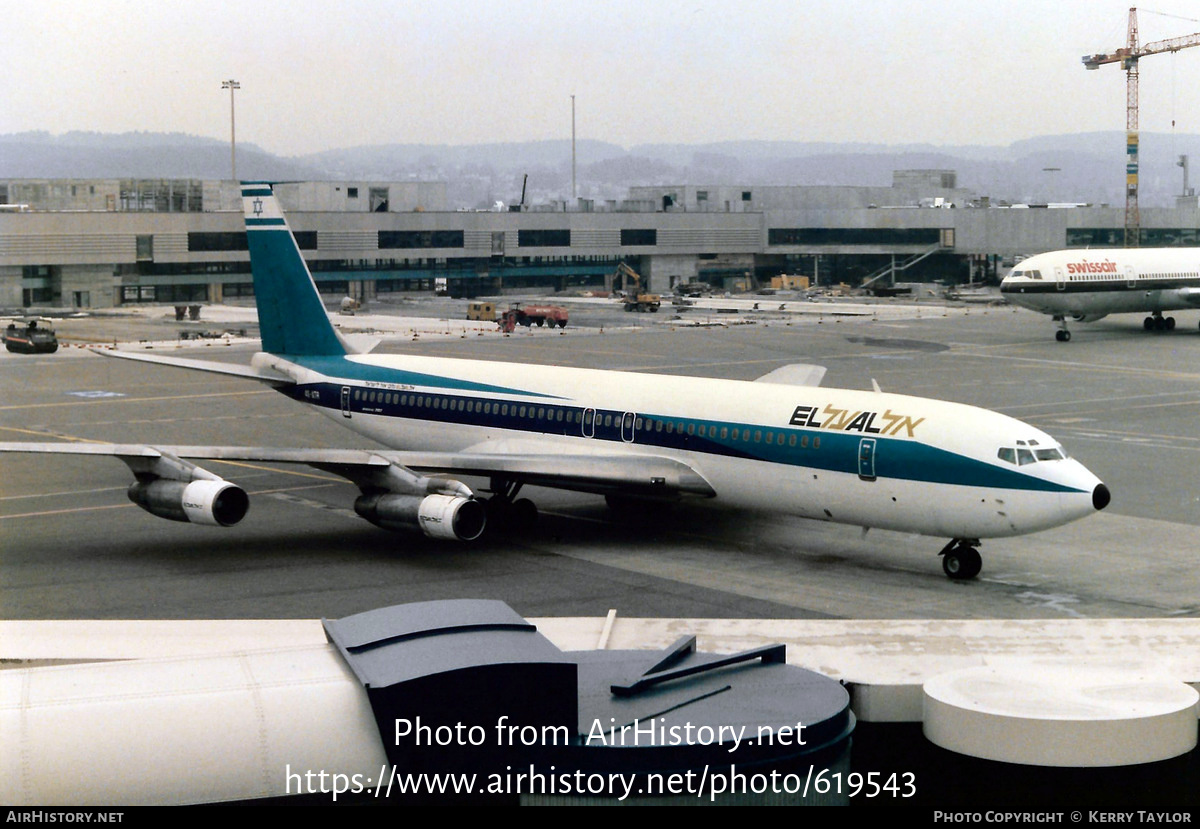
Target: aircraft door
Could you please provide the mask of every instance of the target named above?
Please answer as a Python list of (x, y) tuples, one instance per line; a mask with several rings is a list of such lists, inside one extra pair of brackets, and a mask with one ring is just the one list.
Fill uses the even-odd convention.
[(868, 481), (872, 481), (876, 479), (875, 465), (876, 438), (861, 438), (858, 453), (858, 473), (861, 480)]
[(1137, 278), (1137, 274), (1133, 266), (1126, 266), (1125, 272), (1127, 283), (1127, 287), (1131, 289), (1136, 288)]
[(583, 413), (582, 428), (582, 436), (589, 438), (594, 437), (595, 423), (595, 419), (596, 413), (594, 408), (586, 408)]
[(1062, 267), (1057, 266), (1054, 268), (1056, 287), (1057, 290), (1061, 291), (1065, 291), (1065, 275)]
[(351, 413), (350, 406), (351, 392), (350, 387), (344, 385), (341, 390), (341, 403), (342, 413), (345, 418), (351, 418)]
[(635, 423), (636, 417), (635, 413), (629, 412), (623, 414), (621, 425), (621, 437), (624, 442), (633, 442), (635, 435)]

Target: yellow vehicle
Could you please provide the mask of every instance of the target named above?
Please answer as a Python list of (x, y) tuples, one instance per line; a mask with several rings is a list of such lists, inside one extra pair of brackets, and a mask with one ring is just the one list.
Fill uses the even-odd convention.
[[(621, 279), (621, 291), (623, 295), (620, 299), (626, 311), (651, 312), (657, 312), (661, 304), (661, 295), (642, 292), (642, 277), (633, 269), (621, 261), (617, 267), (614, 276)], [(630, 280), (635, 284), (632, 292), (628, 289)]]
[(467, 320), (496, 321), (496, 316), (495, 303), (491, 302), (471, 302), (468, 306), (466, 317)]

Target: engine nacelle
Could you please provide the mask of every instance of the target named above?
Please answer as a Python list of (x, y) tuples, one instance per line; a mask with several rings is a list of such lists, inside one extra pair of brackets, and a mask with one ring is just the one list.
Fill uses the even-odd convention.
[(1085, 323), (1097, 321), (1107, 316), (1107, 313), (1078, 313), (1072, 315), (1072, 319), (1076, 321)]
[(391, 530), (416, 527), (428, 536), (441, 539), (474, 540), (481, 535), (486, 524), (486, 508), (482, 502), (464, 497), (434, 494), (425, 496), (383, 493), (360, 496), (355, 503), (355, 512), (377, 526)]
[(154, 515), (171, 520), (216, 526), (232, 526), (241, 521), (247, 513), (249, 504), (248, 496), (243, 489), (224, 480), (207, 480), (181, 481), (161, 478), (146, 482), (135, 482), (128, 488), (128, 496), (135, 504)]

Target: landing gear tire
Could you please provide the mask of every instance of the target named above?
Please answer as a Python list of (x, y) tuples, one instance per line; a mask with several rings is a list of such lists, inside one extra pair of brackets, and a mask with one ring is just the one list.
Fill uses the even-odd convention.
[(1154, 330), (1155, 326), (1155, 319), (1152, 317), (1146, 317), (1143, 322), (1144, 330), (1148, 332)]
[(1165, 317), (1165, 326), (1167, 331), (1174, 330), (1176, 323), (1175, 319), (1172, 317)]
[(509, 520), (512, 528), (521, 533), (526, 533), (532, 530), (538, 521), (538, 510), (534, 502), (526, 498), (521, 498), (511, 504)]
[(522, 484), (493, 479), (492, 484), (493, 497), (486, 500), (486, 533), (507, 533), (528, 534), (534, 529), (538, 518), (538, 509), (531, 499), (515, 497), (520, 489)]
[(667, 502), (616, 495), (606, 494), (605, 499), (611, 518), (615, 523), (629, 525), (641, 525), (645, 523), (654, 521), (661, 513), (671, 505)]
[(538, 517), (537, 507), (531, 500), (522, 498), (511, 503), (497, 496), (486, 501), (486, 531), (490, 533), (525, 534), (531, 532), (536, 525)]
[(1067, 330), (1063, 329), (1056, 332), (1056, 340), (1059, 342), (1069, 342), (1071, 338), (1071, 333)]
[(982, 565), (982, 560), (980, 554), (975, 548), (964, 545), (959, 545), (941, 554), (944, 573), (953, 580), (967, 580), (975, 578), (980, 572)]

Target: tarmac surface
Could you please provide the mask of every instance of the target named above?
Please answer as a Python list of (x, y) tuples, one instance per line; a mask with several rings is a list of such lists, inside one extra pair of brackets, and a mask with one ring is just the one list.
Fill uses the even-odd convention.
[[(396, 603), (446, 598), (501, 598), (524, 616), (602, 616), (613, 607), (624, 617), (910, 619), (1178, 618), (1200, 616), (1200, 476), (1195, 472), (1200, 444), (1200, 339), (1193, 314), (1182, 313), (1175, 332), (1147, 334), (1135, 314), (1072, 327), (1073, 341), (1057, 344), (1049, 318), (1008, 307), (822, 303), (781, 310), (779, 296), (675, 313), (632, 315), (580, 300), (565, 331), (534, 329), (503, 337), (491, 327), (458, 323), (465, 302), (429, 300), (338, 321), (384, 340), (378, 351), (747, 379), (794, 361), (825, 365), (825, 386), (871, 388), (959, 401), (1011, 414), (1051, 433), (1110, 486), (1114, 500), (1108, 510), (1077, 523), (1031, 536), (983, 541), (983, 573), (970, 583), (948, 581), (935, 554), (947, 540), (713, 508), (713, 503), (681, 505), (640, 524), (614, 523), (600, 498), (527, 488), (542, 512), (534, 533), (464, 545), (378, 530), (353, 514), (354, 486), (315, 470), (213, 462), (209, 468), (250, 491), (251, 513), (233, 529), (201, 527), (156, 519), (133, 506), (124, 493), (133, 476), (116, 458), (0, 455), (0, 619), (142, 619), (335, 618)], [(76, 347), (50, 356), (0, 355), (0, 441), (39, 441), (70, 437), (95, 441), (362, 448), (368, 444), (336, 423), (250, 381), (101, 358)], [(247, 363), (257, 345), (244, 337), (180, 342), (179, 331), (253, 327), (252, 309), (205, 309), (203, 321), (178, 323), (166, 312), (55, 321), (63, 342), (149, 342), (156, 352)]]

